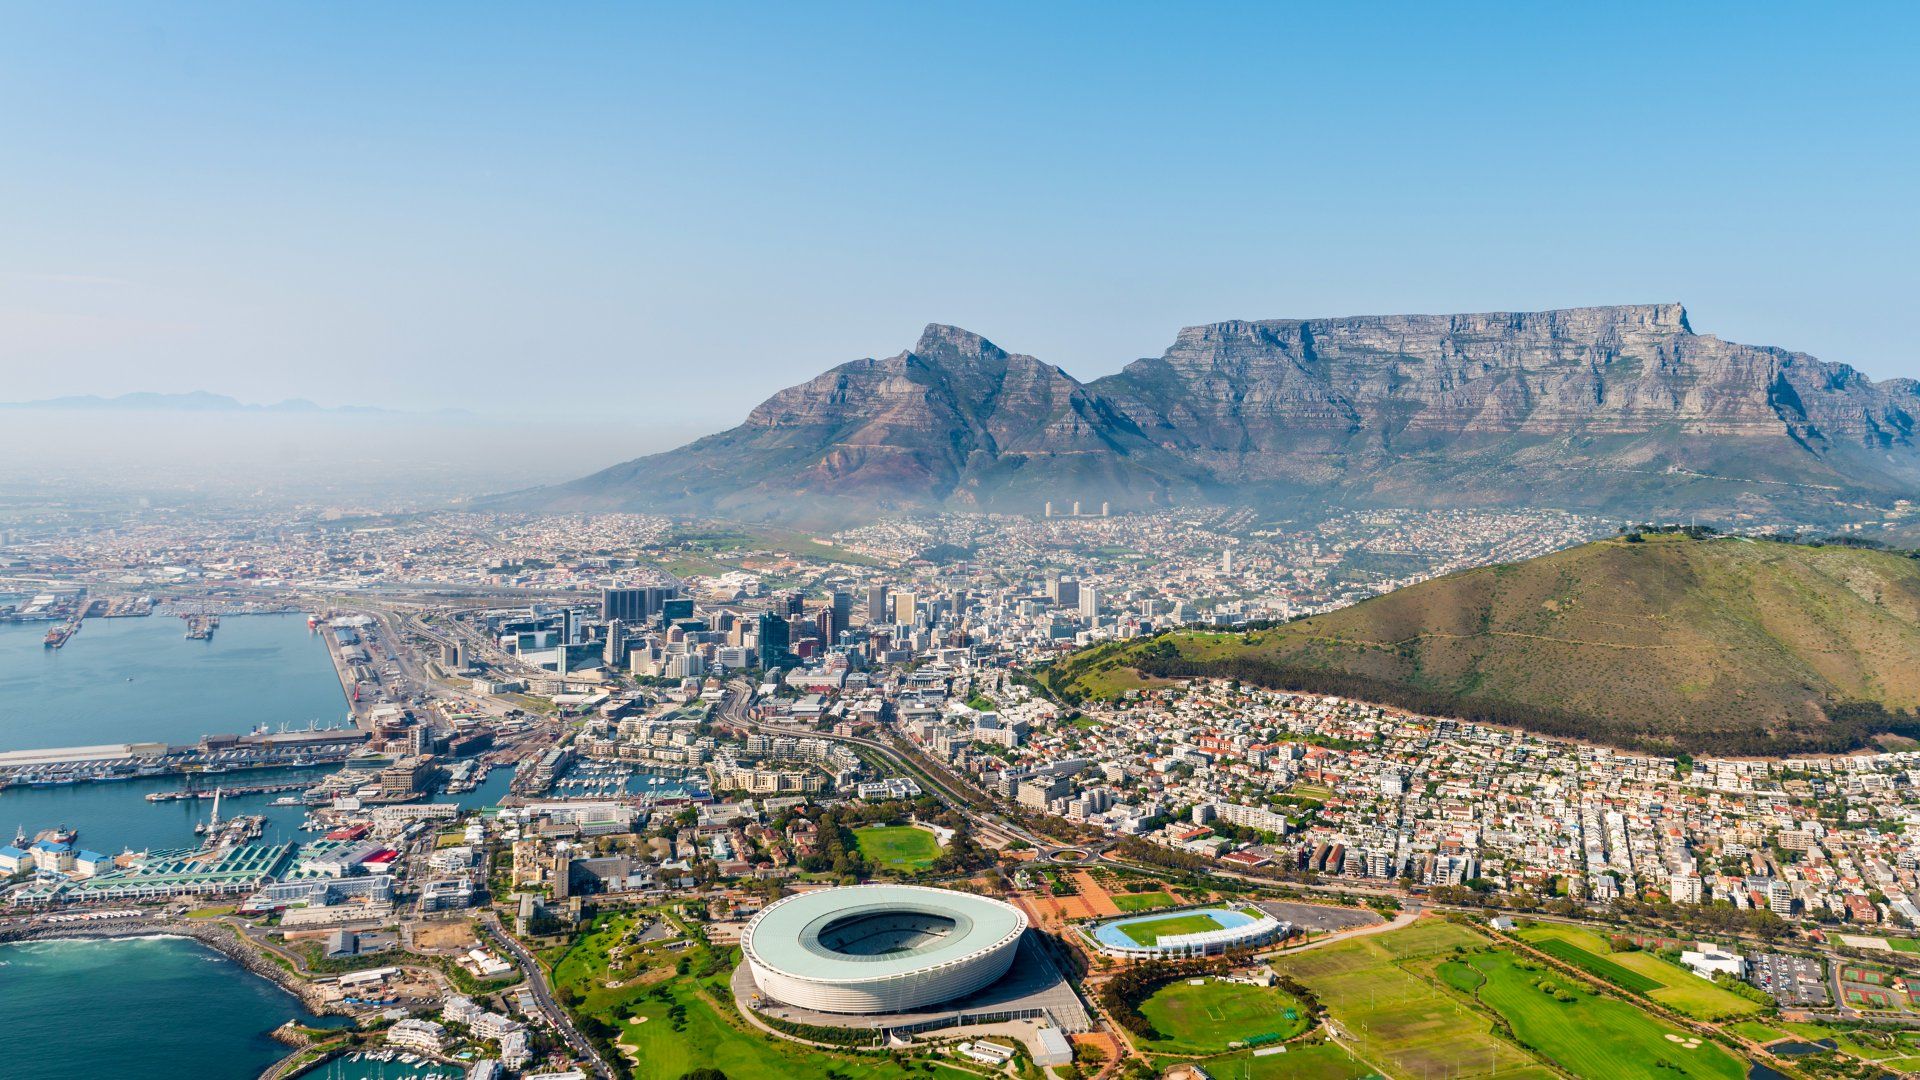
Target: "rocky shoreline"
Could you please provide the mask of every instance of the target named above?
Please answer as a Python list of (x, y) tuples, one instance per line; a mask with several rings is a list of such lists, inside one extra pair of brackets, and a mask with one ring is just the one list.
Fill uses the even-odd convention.
[(161, 936), (188, 938), (225, 956), (253, 975), (269, 980), (300, 999), (305, 1009), (316, 1015), (347, 1015), (349, 1011), (335, 1002), (324, 1000), (312, 984), (262, 954), (261, 950), (228, 924), (219, 921), (130, 920), (109, 925), (91, 924), (41, 925), (0, 929), (0, 943), (70, 939), (116, 939)]

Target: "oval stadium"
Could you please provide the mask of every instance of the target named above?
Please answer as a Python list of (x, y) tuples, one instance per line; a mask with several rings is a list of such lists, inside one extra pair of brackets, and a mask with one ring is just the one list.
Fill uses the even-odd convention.
[(920, 886), (873, 884), (824, 889), (782, 898), (751, 919), (740, 942), (759, 992), (788, 1005), (820, 1012), (857, 1014), (902, 1012), (960, 998), (992, 984), (1008, 971), (1029, 921), (1020, 909), (1001, 901), (965, 893)]

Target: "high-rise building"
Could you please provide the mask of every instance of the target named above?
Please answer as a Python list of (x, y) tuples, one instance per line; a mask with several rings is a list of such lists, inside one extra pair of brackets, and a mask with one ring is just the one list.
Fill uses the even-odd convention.
[(1078, 608), (1081, 589), (1077, 581), (1066, 579), (1055, 579), (1051, 584), (1050, 595), (1057, 609), (1066, 610), (1074, 610)]
[(661, 613), (663, 604), (677, 595), (677, 588), (670, 586), (647, 586), (639, 587), (602, 588), (600, 617), (608, 622), (617, 619), (629, 625), (644, 625)]
[(694, 601), (690, 598), (672, 598), (664, 601), (661, 606), (661, 614), (665, 622), (669, 624), (682, 620), (693, 618), (694, 610)]
[(885, 585), (871, 585), (867, 591), (867, 621), (871, 624), (882, 624), (888, 621), (889, 601), (889, 592)]
[(892, 594), (892, 622), (903, 625), (913, 625), (917, 606), (917, 595), (908, 591)]
[(784, 666), (789, 646), (788, 624), (783, 617), (772, 612), (764, 612), (759, 615), (757, 623), (757, 649), (760, 666), (772, 670)]
[(838, 643), (841, 636), (851, 628), (852, 594), (845, 589), (834, 589), (830, 595), (831, 630), (826, 640), (829, 645)]
[(1085, 617), (1092, 618), (1101, 614), (1102, 600), (1101, 590), (1097, 586), (1088, 585), (1078, 588), (1077, 607), (1080, 614)]
[(788, 616), (799, 615), (804, 612), (804, 595), (797, 590), (784, 593), (778, 598), (776, 610)]
[(624, 665), (626, 657), (627, 634), (625, 624), (618, 618), (610, 620), (607, 625), (604, 659), (605, 664), (614, 669)]

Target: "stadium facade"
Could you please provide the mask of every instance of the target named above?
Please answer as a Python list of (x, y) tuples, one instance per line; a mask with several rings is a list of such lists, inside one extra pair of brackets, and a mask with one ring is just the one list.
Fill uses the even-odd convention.
[(746, 928), (740, 944), (760, 993), (787, 1005), (824, 1013), (865, 1014), (905, 1012), (963, 998), (1000, 980), (1012, 964), (1029, 920), (1018, 908), (1001, 901), (960, 892), (920, 886), (869, 884), (812, 891), (783, 898), (758, 913)]

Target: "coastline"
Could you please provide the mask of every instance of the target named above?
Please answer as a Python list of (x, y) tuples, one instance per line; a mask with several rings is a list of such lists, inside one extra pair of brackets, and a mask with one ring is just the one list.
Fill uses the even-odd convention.
[(323, 999), (310, 983), (264, 955), (261, 950), (230, 925), (221, 921), (187, 923), (171, 920), (144, 920), (123, 925), (105, 926), (73, 925), (10, 927), (0, 928), (0, 945), (41, 941), (130, 939), (168, 937), (189, 939), (233, 961), (250, 974), (268, 980), (296, 997), (307, 1011), (315, 1015), (350, 1015), (349, 1011), (334, 1003)]

